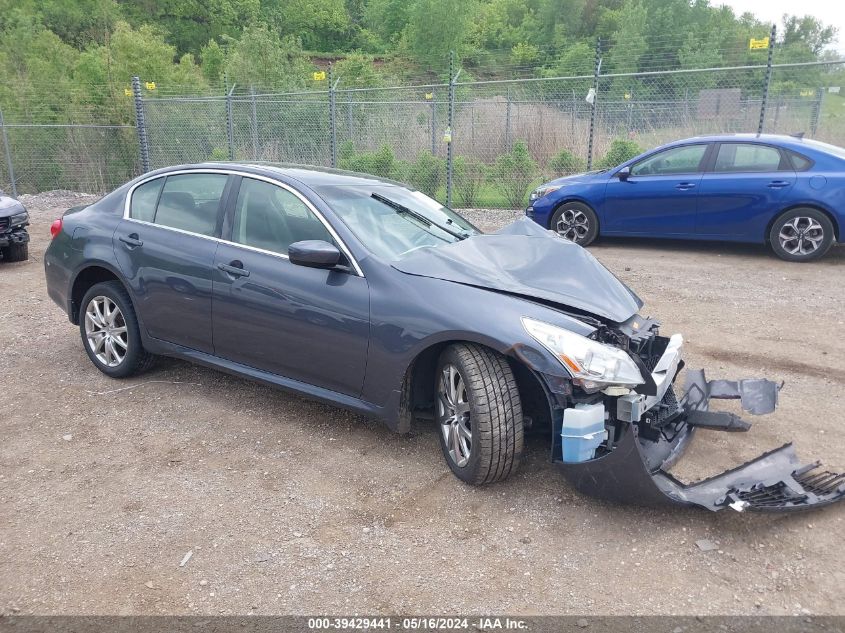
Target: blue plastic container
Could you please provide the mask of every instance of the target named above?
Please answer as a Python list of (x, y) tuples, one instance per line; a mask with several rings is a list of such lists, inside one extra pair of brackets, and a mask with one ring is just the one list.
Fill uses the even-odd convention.
[(595, 457), (596, 450), (606, 437), (605, 420), (605, 410), (603, 404), (576, 404), (573, 408), (569, 408), (564, 411), (563, 422), (561, 434), (562, 444), (562, 461), (569, 463), (579, 463), (587, 461)]

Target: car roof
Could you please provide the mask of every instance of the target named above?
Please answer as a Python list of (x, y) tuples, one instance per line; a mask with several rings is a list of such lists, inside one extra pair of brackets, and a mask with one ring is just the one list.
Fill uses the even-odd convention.
[(164, 175), (173, 171), (213, 169), (224, 169), (269, 176), (281, 176), (298, 181), (310, 187), (330, 185), (359, 186), (407, 186), (399, 182), (375, 176), (325, 167), (274, 162), (247, 161), (243, 162), (207, 162), (172, 166), (160, 169), (145, 175)]
[(668, 147), (696, 142), (754, 142), (766, 144), (770, 144), (795, 149), (801, 151), (802, 148), (817, 151), (822, 151), (817, 147), (808, 145), (802, 135), (761, 134), (751, 133), (722, 133), (724, 134), (704, 135), (693, 137), (671, 142), (664, 145), (661, 147)]

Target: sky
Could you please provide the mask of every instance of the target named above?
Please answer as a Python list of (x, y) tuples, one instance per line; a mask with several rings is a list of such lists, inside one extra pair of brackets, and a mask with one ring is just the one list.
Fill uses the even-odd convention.
[(838, 28), (838, 42), (833, 45), (836, 50), (845, 53), (845, 0), (803, 0), (799, 2), (792, 0), (711, 0), (711, 6), (726, 5), (731, 7), (737, 15), (747, 12), (753, 13), (757, 18), (767, 22), (773, 22), (780, 26), (783, 13), (802, 15), (808, 14), (815, 16), (827, 25), (831, 25)]

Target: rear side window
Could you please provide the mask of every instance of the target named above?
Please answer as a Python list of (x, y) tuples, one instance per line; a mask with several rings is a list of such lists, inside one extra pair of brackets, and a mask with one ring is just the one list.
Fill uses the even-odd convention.
[(763, 172), (785, 170), (790, 168), (783, 159), (779, 149), (765, 145), (736, 143), (722, 143), (719, 148), (714, 167), (714, 172)]
[(163, 177), (148, 182), (141, 185), (135, 189), (132, 197), (130, 209), (130, 217), (134, 219), (149, 222), (153, 222), (157, 200), (164, 181)]
[(786, 150), (792, 162), (793, 168), (797, 171), (806, 171), (812, 166), (813, 162), (812, 160), (796, 152), (790, 150)]
[(196, 173), (168, 176), (162, 189), (154, 219), (156, 224), (208, 236), (214, 236), (216, 228), (221, 199), (228, 177), (223, 174)]

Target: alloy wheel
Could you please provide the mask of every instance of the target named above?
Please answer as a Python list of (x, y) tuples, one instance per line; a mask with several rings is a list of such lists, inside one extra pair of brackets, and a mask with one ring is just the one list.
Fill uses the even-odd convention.
[(577, 243), (583, 240), (589, 231), (589, 218), (581, 211), (577, 209), (564, 209), (558, 220), (555, 228), (557, 233), (563, 237)]
[(816, 251), (824, 241), (824, 230), (820, 223), (813, 218), (804, 216), (798, 216), (789, 220), (781, 226), (778, 237), (782, 249), (791, 255), (808, 255)]
[(104, 365), (108, 367), (117, 367), (124, 361), (128, 348), (128, 336), (126, 324), (121, 310), (111, 298), (104, 296), (94, 296), (87, 305), (85, 313), (85, 331), (87, 343), (94, 356)]
[(466, 389), (463, 378), (455, 365), (448, 364), (443, 367), (438, 387), (438, 418), (450, 459), (459, 467), (463, 467), (469, 462), (472, 448), (471, 413)]

